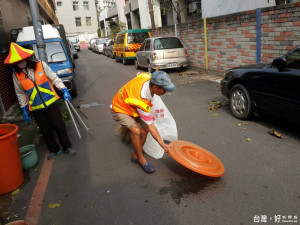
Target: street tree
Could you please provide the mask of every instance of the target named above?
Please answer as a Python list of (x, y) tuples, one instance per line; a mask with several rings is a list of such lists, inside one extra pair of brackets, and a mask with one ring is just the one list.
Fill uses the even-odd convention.
[(109, 36), (109, 38), (114, 39), (117, 33), (122, 32), (120, 31), (125, 31), (127, 28), (126, 24), (122, 22), (117, 23), (112, 20), (109, 21), (109, 26), (111, 30), (111, 32)]
[(191, 2), (194, 2), (191, 0), (152, 0), (153, 3), (151, 4), (156, 5), (160, 5), (161, 9), (162, 9), (164, 14), (168, 11), (175, 12), (176, 16), (177, 23), (181, 23), (182, 19), (182, 13), (185, 13)]

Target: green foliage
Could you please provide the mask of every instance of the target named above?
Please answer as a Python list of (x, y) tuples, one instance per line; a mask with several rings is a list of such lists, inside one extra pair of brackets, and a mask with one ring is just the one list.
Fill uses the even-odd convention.
[(110, 19), (109, 24), (111, 31), (111, 35), (110, 33), (109, 38), (114, 39), (117, 33), (122, 32), (120, 31), (125, 31), (127, 28), (126, 24), (122, 22), (117, 23), (111, 20)]

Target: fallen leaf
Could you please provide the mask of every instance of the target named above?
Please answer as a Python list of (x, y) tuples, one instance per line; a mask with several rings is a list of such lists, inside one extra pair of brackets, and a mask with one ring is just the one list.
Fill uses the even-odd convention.
[(216, 114), (211, 115), (214, 117), (218, 116), (218, 114), (214, 113)]
[(248, 125), (248, 122), (243, 122), (243, 125)]
[(251, 138), (247, 138), (247, 141), (250, 142), (251, 140)]
[(39, 170), (40, 169), (36, 168), (35, 167), (34, 172), (38, 172)]
[(241, 123), (236, 124), (239, 126), (241, 126)]
[(243, 130), (247, 130), (247, 128), (243, 128)]
[(272, 130), (268, 132), (270, 135), (277, 137), (281, 139), (285, 138), (282, 136), (283, 135), (279, 133), (274, 130), (274, 128), (272, 128)]
[(19, 193), (20, 189), (19, 191), (19, 188), (15, 190), (11, 193), (12, 195), (13, 196), (14, 196)]
[(207, 103), (211, 104), (210, 105), (210, 107), (208, 109), (210, 112), (215, 111), (219, 108), (221, 107), (221, 102), (219, 101), (211, 101)]
[(61, 207), (61, 203), (50, 203), (49, 205), (48, 203), (48, 208), (51, 208), (52, 209)]

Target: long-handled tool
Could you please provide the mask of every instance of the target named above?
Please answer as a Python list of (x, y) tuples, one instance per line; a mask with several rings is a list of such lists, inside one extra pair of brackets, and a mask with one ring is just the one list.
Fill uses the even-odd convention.
[(76, 124), (75, 120), (74, 119), (71, 111), (67, 102), (69, 102), (67, 101), (69, 100), (65, 101), (65, 103), (70, 115), (75, 127), (79, 137), (80, 140), (81, 138), (81, 136)]
[(83, 125), (87, 132), (91, 131), (90, 130), (90, 128), (88, 128), (82, 119), (79, 115), (74, 107), (68, 99), (66, 101), (73, 111), (79, 120)]

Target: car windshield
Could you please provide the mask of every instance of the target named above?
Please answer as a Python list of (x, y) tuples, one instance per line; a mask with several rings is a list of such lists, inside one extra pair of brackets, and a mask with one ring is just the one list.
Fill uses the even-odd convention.
[(73, 43), (76, 43), (80, 40), (76, 37), (67, 37), (67, 39)]
[[(48, 63), (55, 62), (67, 61), (67, 57), (66, 56), (63, 48), (60, 42), (47, 42), (45, 43), (46, 47), (46, 51)], [(31, 45), (24, 45), (23, 47), (25, 48), (34, 50), (34, 57), (39, 60), (38, 51), (35, 43)]]
[(147, 32), (142, 32), (140, 33), (128, 33), (127, 39), (127, 43), (130, 44), (137, 43), (141, 43), (147, 38), (149, 38), (149, 33)]
[(171, 38), (160, 38), (155, 40), (154, 43), (154, 48), (155, 50), (164, 49), (181, 48), (183, 48), (183, 46), (181, 42), (178, 38), (174, 37), (169, 37)]
[(106, 39), (98, 39), (97, 42), (97, 44), (104, 44), (106, 41)]

